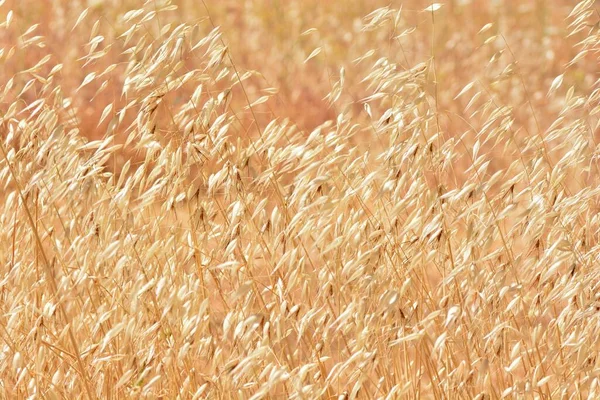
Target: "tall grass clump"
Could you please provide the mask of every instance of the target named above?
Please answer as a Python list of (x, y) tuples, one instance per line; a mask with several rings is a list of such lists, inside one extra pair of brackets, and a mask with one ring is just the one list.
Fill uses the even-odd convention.
[(0, 370), (2, 398), (326, 399), (471, 398), (599, 398), (600, 260), (599, 81), (600, 15), (595, 1), (476, 2), (451, 0), (445, 3), (404, 2), (230, 1), (0, 1)]

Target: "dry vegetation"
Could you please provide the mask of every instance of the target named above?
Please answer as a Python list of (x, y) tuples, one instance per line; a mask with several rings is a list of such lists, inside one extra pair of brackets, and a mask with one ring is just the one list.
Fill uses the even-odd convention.
[(0, 388), (3, 398), (325, 399), (470, 398), (599, 398), (600, 256), (599, 84), (600, 14), (594, 1), (452, 1), (433, 5), (419, 1), (184, 1), (116, 1), (0, 0), (0, 275)]

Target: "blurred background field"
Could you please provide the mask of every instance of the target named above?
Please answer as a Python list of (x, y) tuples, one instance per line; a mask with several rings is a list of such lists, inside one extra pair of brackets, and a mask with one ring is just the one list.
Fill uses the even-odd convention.
[[(569, 14), (574, 3), (569, 1), (447, 1), (432, 25), (432, 16), (422, 11), (427, 4), (421, 1), (403, 1), (396, 6), (401, 10), (398, 26), (364, 32), (363, 17), (388, 3), (375, 1), (326, 2), (314, 1), (224, 1), (215, 2), (174, 2), (178, 9), (161, 13), (160, 21), (153, 21), (146, 26), (148, 39), (156, 38), (160, 29), (169, 24), (174, 27), (182, 23), (197, 24), (194, 34), (199, 38), (219, 26), (234, 61), (241, 70), (254, 72), (246, 88), (257, 99), (266, 89), (275, 88), (278, 94), (257, 112), (264, 122), (276, 117), (288, 117), (302, 128), (309, 130), (336, 116), (335, 110), (322, 99), (330, 92), (342, 66), (347, 70), (348, 79), (346, 99), (355, 103), (358, 112), (366, 91), (360, 81), (371, 65), (368, 61), (357, 65), (356, 60), (373, 50), (406, 68), (428, 61), (435, 54), (439, 109), (459, 113), (467, 103), (452, 99), (468, 83), (476, 78), (499, 99), (514, 105), (527, 103), (518, 76), (509, 77), (508, 82), (491, 84), (507, 65), (518, 60), (520, 74), (526, 79), (532, 103), (540, 121), (551, 121), (560, 109), (548, 101), (545, 89), (577, 52), (574, 46), (582, 36), (568, 37)], [(116, 64), (117, 68), (101, 79), (96, 79), (72, 96), (82, 133), (91, 138), (103, 137), (107, 124), (97, 127), (97, 122), (106, 105), (121, 101), (122, 73), (128, 58), (121, 54), (126, 46), (120, 37), (131, 27), (121, 17), (139, 2), (83, 1), (8, 1), (3, 4), (0, 17), (5, 20), (8, 10), (12, 11), (11, 29), (3, 33), (5, 54), (30, 27), (36, 25), (36, 29), (24, 37), (43, 37), (43, 48), (34, 41), (3, 64), (2, 81), (15, 78), (15, 88), (23, 87), (31, 77), (16, 73), (35, 66), (45, 54), (53, 57), (46, 69), (58, 63), (64, 64), (59, 79), (65, 94), (73, 94), (88, 73)], [(595, 81), (596, 59), (588, 55), (567, 72), (565, 83), (580, 89), (588, 88)], [(96, 44), (95, 52), (107, 52), (84, 67), (91, 41), (94, 37), (103, 39)], [(201, 57), (187, 54), (184, 67), (190, 70), (202, 63)], [(504, 54), (496, 63), (488, 65), (490, 58), (508, 45), (514, 54)], [(520, 121), (530, 120), (531, 109), (517, 110)], [(311, 62), (303, 62), (314, 49), (322, 50)], [(501, 38), (485, 44), (486, 40), (501, 33), (507, 41)], [(85, 9), (86, 17), (73, 29), (75, 23)], [(488, 22), (494, 26), (482, 33), (478, 33)], [(93, 96), (105, 81), (107, 86), (100, 94)], [(233, 100), (244, 102), (237, 92)], [(186, 92), (180, 91), (179, 96), (184, 99)]]

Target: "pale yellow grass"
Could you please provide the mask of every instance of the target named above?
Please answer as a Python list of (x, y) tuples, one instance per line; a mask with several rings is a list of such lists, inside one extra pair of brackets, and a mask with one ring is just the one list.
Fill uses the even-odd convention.
[(600, 91), (596, 75), (600, 41), (596, 2), (487, 2), (453, 1), (433, 5), (417, 1), (388, 6), (365, 2), (195, 2), (159, 0), (145, 2), (1, 2), (0, 163), (0, 391), (4, 398), (164, 398), (197, 399), (598, 398), (600, 324), (598, 118)]

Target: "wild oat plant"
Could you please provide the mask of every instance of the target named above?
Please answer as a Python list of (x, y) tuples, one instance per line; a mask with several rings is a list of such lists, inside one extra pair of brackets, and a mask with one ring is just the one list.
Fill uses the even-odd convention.
[(0, 1), (0, 79), (0, 388), (3, 398), (60, 399), (86, 398), (239, 399), (400, 399), (599, 398), (600, 252), (598, 120), (600, 89), (597, 72), (600, 41), (598, 4), (586, 0), (574, 6), (560, 2), (452, 2), (433, 4), (409, 1), (374, 9), (372, 2), (193, 2), (161, 0), (110, 2)]

